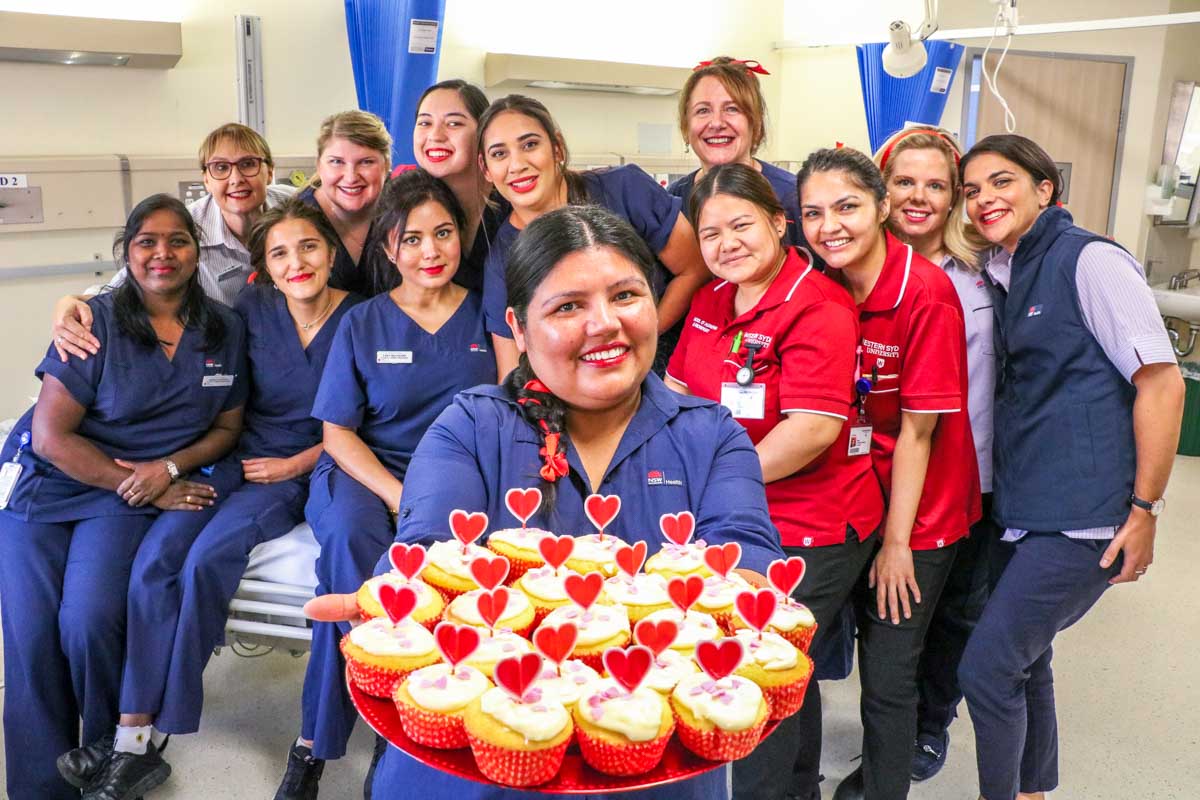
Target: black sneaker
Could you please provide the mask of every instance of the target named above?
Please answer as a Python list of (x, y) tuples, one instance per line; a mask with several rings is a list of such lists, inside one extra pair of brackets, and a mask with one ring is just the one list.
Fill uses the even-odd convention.
[(313, 757), (311, 748), (297, 743), (291, 749), (285, 774), (273, 800), (316, 800), (318, 793), (319, 783), (326, 761)]
[(60, 774), (71, 786), (81, 789), (87, 788), (96, 776), (103, 770), (112, 754), (114, 736), (110, 734), (88, 745), (76, 748), (60, 755), (56, 761), (56, 765)]
[(158, 749), (151, 743), (147, 743), (147, 752), (141, 755), (114, 750), (103, 769), (94, 779), (82, 796), (82, 800), (135, 800), (164, 782), (171, 773), (171, 767), (162, 757)]
[(911, 770), (911, 777), (913, 781), (920, 782), (930, 779), (938, 773), (944, 765), (948, 749), (949, 737), (948, 731), (944, 731), (941, 736), (926, 734), (919, 734), (914, 744), (914, 752)]

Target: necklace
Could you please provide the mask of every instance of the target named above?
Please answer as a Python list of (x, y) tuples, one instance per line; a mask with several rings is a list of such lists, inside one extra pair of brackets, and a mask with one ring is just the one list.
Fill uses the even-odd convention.
[(330, 295), (329, 300), (324, 310), (314, 319), (306, 323), (296, 320), (297, 323), (303, 331), (307, 332), (327, 315), (332, 308), (334, 299), (332, 292)]

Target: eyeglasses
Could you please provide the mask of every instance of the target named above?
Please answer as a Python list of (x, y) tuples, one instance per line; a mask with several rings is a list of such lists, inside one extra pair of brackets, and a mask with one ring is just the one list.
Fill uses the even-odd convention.
[(222, 180), (229, 177), (232, 170), (235, 166), (241, 176), (247, 178), (257, 176), (261, 170), (262, 165), (267, 159), (260, 157), (246, 157), (234, 162), (219, 160), (208, 161), (204, 166), (206, 172), (215, 179)]

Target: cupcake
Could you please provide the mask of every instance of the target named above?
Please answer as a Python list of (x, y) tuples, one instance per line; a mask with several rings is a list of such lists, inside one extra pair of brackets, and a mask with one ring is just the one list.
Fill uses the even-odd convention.
[(536, 628), (549, 613), (560, 607), (570, 605), (571, 601), (564, 586), (564, 576), (552, 567), (542, 566), (529, 570), (514, 584), (514, 588), (524, 595), (534, 608), (534, 624)]
[(573, 551), (566, 563), (567, 568), (580, 573), (599, 572), (606, 578), (617, 574), (616, 551), (626, 543), (611, 534), (587, 534), (575, 537)]
[(669, 695), (680, 681), (698, 673), (699, 669), (694, 660), (672, 649), (668, 648), (655, 657), (643, 685), (664, 695)]
[(491, 554), (488, 550), (477, 545), (471, 544), (465, 546), (456, 540), (434, 542), (428, 549), (427, 562), (421, 573), (421, 578), (427, 583), (440, 591), (448, 602), (469, 591), (476, 589), (478, 585), (472, 576), (470, 569), (471, 562), (482, 556), (491, 558)]
[[(781, 600), (766, 630), (780, 635), (803, 653), (807, 654), (818, 626), (812, 613), (807, 606), (790, 598)], [(735, 612), (732, 622), (733, 631), (748, 628), (745, 621)]]
[(623, 606), (596, 605), (585, 610), (573, 605), (554, 610), (543, 621), (542, 626), (557, 626), (568, 622), (573, 623), (579, 628), (573, 656), (598, 671), (604, 669), (602, 660), (604, 651), (611, 647), (623, 647), (630, 642), (630, 626), (628, 616)]
[[(508, 600), (499, 618), (494, 624), (495, 628), (510, 630), (522, 637), (528, 636), (534, 625), (534, 610), (532, 605), (523, 593), (515, 591), (508, 591)], [(445, 613), (445, 619), (450, 622), (478, 627), (490, 627), (478, 609), (478, 599), (486, 590), (476, 589), (456, 597), (448, 606)]]
[(658, 574), (667, 579), (694, 574), (706, 577), (713, 574), (710, 568), (705, 564), (704, 555), (706, 544), (702, 539), (681, 545), (668, 542), (646, 561), (645, 568), (646, 573)]
[(660, 575), (641, 573), (631, 575), (623, 573), (605, 580), (605, 593), (610, 600), (625, 607), (631, 623), (635, 623), (657, 611), (671, 608), (672, 604), (667, 592), (667, 581)]
[(569, 708), (577, 702), (590, 685), (601, 679), (599, 673), (581, 660), (571, 659), (558, 665), (544, 659), (542, 671), (534, 685), (542, 689), (546, 697), (557, 697), (562, 704)]
[(736, 596), (741, 592), (753, 588), (746, 580), (736, 573), (731, 572), (726, 576), (714, 575), (704, 578), (704, 587), (693, 607), (697, 610), (712, 616), (725, 634), (729, 634), (733, 629)]
[(499, 631), (489, 632), (485, 629), (480, 629), (481, 640), (479, 646), (463, 663), (480, 670), (489, 678), (493, 677), (495, 665), (502, 659), (516, 655), (532, 652), (533, 648), (529, 640), (509, 631)]
[(355, 627), (341, 641), (341, 650), (346, 662), (350, 678), (360, 690), (372, 696), (390, 699), (396, 685), (413, 671), (440, 661), (432, 632), (412, 619), (404, 619), (395, 624), (388, 617), (378, 617)]
[(800, 709), (813, 669), (812, 661), (785, 639), (777, 634), (767, 632), (760, 635), (751, 629), (739, 629), (734, 636), (743, 643), (746, 656), (735, 673), (752, 681), (760, 688), (769, 707), (769, 719), (776, 720), (786, 718)]
[(768, 718), (769, 708), (759, 687), (747, 678), (731, 676), (716, 680), (706, 674), (698, 673), (681, 680), (669, 696), (680, 741), (685, 747), (702, 758), (715, 761), (736, 760), (749, 755), (759, 743)]
[(581, 755), (592, 768), (609, 775), (636, 775), (650, 771), (660, 762), (674, 728), (674, 721), (669, 705), (660, 693), (641, 685), (630, 692), (611, 677), (592, 683), (572, 709)]
[(487, 548), (507, 558), (512, 566), (509, 575), (509, 583), (515, 582), (528, 570), (545, 565), (545, 561), (539, 550), (539, 544), (542, 539), (553, 534), (542, 529), (521, 527), (497, 530), (489, 534), (487, 541)]
[(541, 670), (541, 657), (532, 653), (522, 656), (505, 659), (496, 666), (497, 687), (488, 690), (468, 705), (464, 713), (464, 728), (478, 767), (485, 777), (497, 783), (517, 787), (534, 786), (551, 780), (558, 772), (573, 732), (570, 714), (556, 698), (549, 696), (533, 684)]
[(678, 635), (669, 647), (682, 655), (690, 657), (699, 641), (720, 639), (723, 634), (712, 616), (696, 611), (688, 610), (685, 615), (676, 608), (670, 608), (649, 614), (645, 619), (655, 623), (664, 620), (674, 621), (678, 626)]
[(446, 663), (438, 663), (412, 672), (395, 690), (393, 697), (398, 711), (401, 726), (408, 737), (423, 745), (439, 749), (454, 749), (468, 747), (468, 742), (463, 723), (463, 714), (466, 706), (492, 687), (491, 681), (478, 670), (462, 663), (456, 667)]
[(445, 607), (443, 596), (420, 579), (409, 580), (394, 570), (368, 579), (361, 587), (356, 595), (361, 616), (365, 620), (384, 616), (385, 612), (378, 599), (378, 587), (386, 583), (395, 588), (406, 585), (411, 587), (417, 593), (417, 605), (411, 613), (410, 618), (432, 630), (440, 620)]

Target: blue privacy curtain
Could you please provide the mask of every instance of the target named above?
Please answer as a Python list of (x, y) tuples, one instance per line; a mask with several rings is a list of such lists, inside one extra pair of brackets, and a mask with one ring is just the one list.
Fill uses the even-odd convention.
[(394, 138), (392, 162), (397, 164), (412, 163), (411, 133), (418, 99), (425, 88), (436, 81), (444, 20), (445, 0), (345, 0), (345, 11), (350, 51), (359, 108), (381, 116)]
[(928, 56), (927, 64), (917, 75), (904, 79), (892, 77), (883, 70), (882, 53), (886, 45), (882, 43), (859, 45), (857, 51), (860, 78), (872, 153), (876, 151), (889, 136), (904, 127), (907, 121), (935, 125), (940, 123), (950, 86), (963, 52), (963, 46), (945, 41), (924, 41)]

